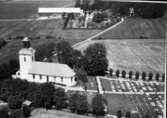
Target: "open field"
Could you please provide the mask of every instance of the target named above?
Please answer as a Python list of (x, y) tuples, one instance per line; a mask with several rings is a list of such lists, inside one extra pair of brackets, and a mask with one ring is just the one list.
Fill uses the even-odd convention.
[[(101, 31), (99, 30), (70, 30), (66, 30), (62, 29), (62, 24), (63, 22), (59, 19), (56, 19), (54, 20), (33, 21), (25, 21), (19, 22), (15, 21), (11, 22), (4, 22), (6, 21), (0, 22), (0, 37), (1, 37), (8, 41), (8, 44), (0, 50), (0, 63), (3, 63), (7, 61), (11, 58), (13, 57), (16, 58), (19, 49), (22, 48), (22, 44), (21, 40), (15, 39), (8, 40), (8, 38), (11, 37), (21, 36), (34, 37), (40, 37), (40, 39), (38, 39), (36, 38), (31, 41), (33, 47), (36, 48), (38, 45), (50, 42), (54, 42), (55, 43), (62, 40), (69, 41), (69, 43), (73, 45), (74, 44), (78, 42), (82, 41), (95, 34)], [(46, 39), (46, 36), (51, 36), (54, 38), (50, 38)]]
[(164, 73), (165, 71), (165, 40), (163, 39), (137, 39), (133, 40), (131, 39), (127, 39), (121, 40), (113, 39), (111, 40), (95, 40), (86, 42), (83, 44), (76, 47), (75, 48), (83, 51), (89, 45), (95, 43), (99, 43), (104, 44), (107, 50), (107, 58), (109, 62), (109, 68), (113, 68), (115, 70), (119, 69), (122, 70), (131, 71), (136, 72), (134, 71), (145, 72), (157, 72)]
[(165, 36), (167, 25), (167, 11), (163, 18), (153, 19), (149, 19), (135, 18), (131, 18), (125, 19), (125, 21), (118, 26), (113, 29), (110, 30), (95, 38), (96, 39), (129, 39), (137, 39), (141, 38), (156, 39), (165, 38)]
[(32, 111), (32, 116), (29, 118), (94, 118), (96, 117), (91, 117), (87, 116), (79, 115), (71, 113), (61, 111), (53, 110), (46, 111), (46, 109), (34, 109), (36, 110)]
[(19, 19), (28, 18), (37, 14), (38, 7), (64, 7), (73, 6), (75, 4), (75, 0), (61, 0), (45, 1), (24, 1), (20, 0), (22, 1), (15, 1), (11, 2), (13, 1), (7, 2), (0, 2), (0, 19)]

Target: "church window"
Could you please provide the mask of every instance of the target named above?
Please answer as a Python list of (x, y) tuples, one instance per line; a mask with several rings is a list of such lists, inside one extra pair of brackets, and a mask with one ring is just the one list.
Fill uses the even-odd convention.
[(42, 75), (38, 75), (40, 76), (40, 81), (42, 79)]
[(26, 62), (26, 57), (24, 57), (24, 61)]
[(31, 75), (33, 76), (33, 79), (35, 79), (35, 74)]
[(63, 77), (61, 77), (61, 82), (63, 82)]
[(50, 77), (46, 76), (47, 78), (47, 82), (49, 82), (49, 78)]

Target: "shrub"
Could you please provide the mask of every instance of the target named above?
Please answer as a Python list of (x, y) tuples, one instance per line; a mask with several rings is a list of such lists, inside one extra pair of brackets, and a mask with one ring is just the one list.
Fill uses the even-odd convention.
[(119, 77), (120, 73), (120, 70), (117, 70), (116, 73), (116, 77)]
[(126, 78), (126, 71), (124, 69), (122, 72), (122, 77), (125, 78)]
[(8, 102), (9, 108), (14, 109), (20, 109), (22, 105), (22, 98), (20, 96), (16, 95), (15, 96), (11, 96), (8, 98)]
[(132, 79), (133, 73), (131, 70), (129, 73), (129, 78)]

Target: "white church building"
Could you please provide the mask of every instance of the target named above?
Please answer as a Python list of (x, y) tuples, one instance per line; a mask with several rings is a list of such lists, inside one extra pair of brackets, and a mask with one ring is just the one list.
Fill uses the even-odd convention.
[(28, 38), (27, 37), (23, 39), (23, 42), (24, 48), (22, 48), (19, 52), (19, 60), (20, 68), (16, 73), (16, 77), (18, 78), (27, 80), (31, 82), (43, 83), (47, 82), (51, 82), (59, 84), (62, 84), (66, 86), (72, 86), (76, 84), (75, 77), (75, 73), (69, 66), (65, 64), (55, 63), (43, 62), (35, 61), (35, 48), (34, 50), (31, 46), (30, 48), (30, 42)]

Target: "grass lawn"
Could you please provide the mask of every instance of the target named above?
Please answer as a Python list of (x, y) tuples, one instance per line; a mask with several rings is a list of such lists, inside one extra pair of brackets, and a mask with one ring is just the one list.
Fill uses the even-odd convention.
[(96, 118), (94, 117), (86, 116), (82, 115), (79, 115), (71, 113), (61, 111), (53, 110), (46, 111), (46, 109), (34, 109), (36, 110), (32, 111), (32, 114), (30, 118)]
[(110, 30), (95, 38), (96, 39), (100, 38), (103, 39), (137, 39), (141, 37), (145, 38), (156, 39), (165, 38), (165, 34), (167, 25), (167, 18), (165, 15), (163, 18), (151, 19), (134, 18), (130, 18), (126, 19), (125, 20), (124, 22), (113, 29)]
[(119, 69), (122, 70), (131, 71), (136, 72), (134, 71), (145, 72), (157, 72), (164, 73), (165, 71), (165, 40), (163, 39), (158, 39), (160, 40), (154, 39), (134, 39), (136, 40), (127, 39), (121, 40), (114, 39), (110, 40), (95, 40), (87, 42), (83, 44), (78, 47), (75, 48), (84, 51), (88, 45), (95, 43), (99, 43), (104, 44), (107, 50), (107, 58), (109, 62), (109, 68), (113, 68), (115, 70)]
[[(54, 42), (55, 43), (60, 41), (63, 40), (67, 41), (72, 45), (78, 42), (82, 41), (95, 34), (101, 31), (99, 30), (76, 30), (68, 29), (66, 30), (62, 29), (62, 21), (58, 19), (54, 20), (37, 21), (23, 22), (0, 22), (0, 37), (4, 37), (4, 39), (8, 39), (8, 37), (14, 37), (18, 35), (31, 37), (35, 37), (40, 36), (40, 39), (35, 39), (31, 41), (32, 47), (36, 48), (38, 45), (50, 42)], [(9, 40), (7, 45), (1, 49), (0, 50), (0, 56), (1, 56), (0, 60), (0, 64), (5, 62), (7, 61), (11, 58), (16, 58), (17, 56), (18, 51), (22, 48), (22, 42), (19, 40)], [(46, 39), (45, 36), (52, 36), (56, 38), (54, 38)], [(62, 39), (58, 38), (60, 37), (64, 39)]]

